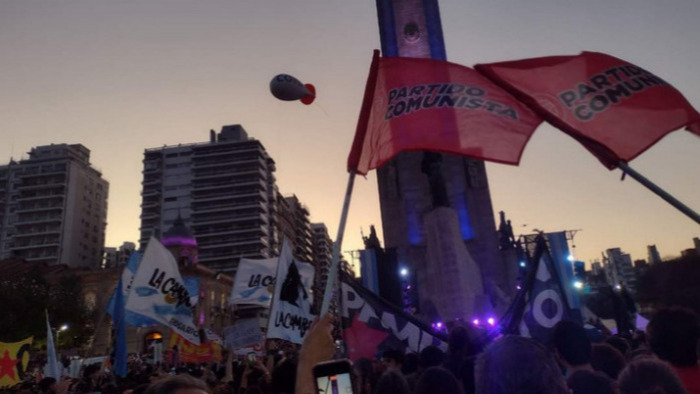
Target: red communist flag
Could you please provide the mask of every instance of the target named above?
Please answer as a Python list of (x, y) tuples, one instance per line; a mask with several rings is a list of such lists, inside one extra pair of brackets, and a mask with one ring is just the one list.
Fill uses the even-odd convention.
[(525, 145), (536, 128), (541, 122), (541, 118), (507, 92), (472, 69), (448, 62), (429, 59), (392, 57), (381, 59), (375, 51), (355, 137), (348, 161), (348, 169), (363, 174), (380, 166), (402, 151), (426, 150), (465, 155), (479, 159), (510, 164), (518, 164)]
[(684, 127), (699, 135), (698, 125), (691, 127), (693, 123), (700, 121), (700, 116), (679, 91), (659, 77), (633, 64), (603, 53), (584, 52), (576, 56), (554, 56), (478, 65), (476, 69), (512, 93), (541, 115), (551, 124), (574, 137), (610, 169), (615, 168), (619, 161), (630, 161), (650, 147), (669, 132)]

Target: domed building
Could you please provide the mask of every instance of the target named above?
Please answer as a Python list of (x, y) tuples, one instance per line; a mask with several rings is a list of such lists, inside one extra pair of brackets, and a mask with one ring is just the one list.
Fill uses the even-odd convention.
[(179, 212), (178, 215), (171, 228), (164, 232), (161, 239), (161, 243), (170, 251), (179, 263), (181, 267), (193, 268), (197, 266), (197, 242), (194, 236), (190, 230), (185, 224)]

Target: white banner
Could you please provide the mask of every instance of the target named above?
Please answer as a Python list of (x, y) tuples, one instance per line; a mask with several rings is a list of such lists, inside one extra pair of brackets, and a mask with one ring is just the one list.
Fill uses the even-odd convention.
[[(300, 344), (309, 328), (314, 317), (311, 313), (311, 306), (313, 297), (311, 291), (311, 285), (313, 281), (314, 269), (311, 264), (296, 261), (293, 257), (289, 243), (285, 238), (283, 245), (276, 274), (279, 279), (275, 287), (267, 333), (267, 338), (277, 338)], [(303, 278), (307, 277), (306, 272), (310, 272), (308, 285), (303, 284)]]
[(278, 258), (262, 259), (247, 259), (243, 258), (240, 261), (237, 269), (231, 294), (229, 298), (229, 304), (249, 304), (269, 307), (274, 291), (277, 264), (279, 260)]
[(254, 345), (262, 343), (264, 338), (260, 326), (259, 319), (255, 318), (243, 319), (236, 321), (233, 325), (226, 328), (224, 332), (224, 335), (226, 346), (234, 350), (237, 350), (254, 346)]
[(190, 295), (179, 272), (177, 262), (170, 252), (156, 239), (152, 237), (148, 244), (142, 260), (134, 277), (132, 288), (126, 304), (125, 309), (151, 318), (169, 327), (195, 345), (200, 343), (198, 330), (192, 321), (192, 307)]

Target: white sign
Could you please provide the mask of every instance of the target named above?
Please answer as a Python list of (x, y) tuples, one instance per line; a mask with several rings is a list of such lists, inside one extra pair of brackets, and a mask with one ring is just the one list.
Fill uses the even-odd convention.
[(277, 269), (277, 282), (272, 303), (267, 333), (267, 338), (279, 338), (294, 343), (301, 344), (303, 339), (311, 324), (314, 317), (311, 312), (311, 307), (313, 298), (310, 287), (304, 284), (305, 271), (311, 271), (309, 285), (313, 280), (314, 267), (310, 264), (297, 261), (293, 258), (289, 243), (285, 238)]
[(149, 242), (141, 262), (134, 276), (132, 288), (125, 306), (125, 309), (151, 318), (169, 327), (192, 343), (200, 344), (198, 328), (192, 323), (192, 307), (190, 295), (179, 272), (176, 260), (170, 252), (156, 239), (152, 237)]
[(224, 332), (224, 335), (226, 346), (234, 350), (237, 350), (253, 346), (262, 342), (263, 338), (262, 332), (258, 319), (254, 318), (252, 319), (244, 319), (236, 321), (234, 325), (227, 327)]
[(278, 258), (262, 259), (244, 259), (240, 260), (235, 277), (232, 292), (228, 302), (231, 304), (249, 304), (269, 307), (274, 291), (277, 264), (279, 260)]

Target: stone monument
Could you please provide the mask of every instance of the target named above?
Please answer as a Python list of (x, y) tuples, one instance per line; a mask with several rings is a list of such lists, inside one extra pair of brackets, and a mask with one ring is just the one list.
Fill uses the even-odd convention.
[[(509, 298), (515, 291), (515, 283), (509, 272), (512, 268), (511, 254), (499, 252), (499, 236), (496, 228), (484, 162), (466, 157), (436, 153), (404, 152), (377, 170), (377, 175), (385, 248), (396, 250), (399, 267), (408, 267), (417, 279), (419, 314), (424, 320), (441, 319), (446, 322), (458, 318), (471, 318), (472, 313), (487, 315), (506, 310)], [(427, 57), (443, 61), (446, 57), (437, 0), (377, 0), (382, 56)]]

